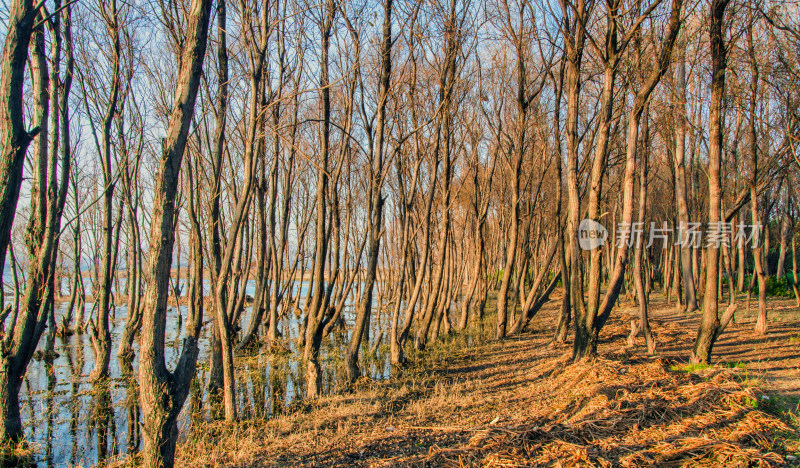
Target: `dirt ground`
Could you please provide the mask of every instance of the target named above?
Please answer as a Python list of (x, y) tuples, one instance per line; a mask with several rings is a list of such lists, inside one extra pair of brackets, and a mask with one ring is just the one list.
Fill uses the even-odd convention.
[(198, 427), (179, 447), (177, 466), (388, 466), (797, 466), (800, 393), (800, 311), (793, 300), (769, 300), (770, 327), (765, 337), (754, 336), (754, 314), (743, 311), (746, 298), (739, 298), (740, 312), (715, 346), (712, 367), (687, 365), (700, 315), (680, 312), (657, 296), (652, 299), (651, 325), (658, 344), (658, 355), (647, 357), (641, 337), (634, 348), (626, 347), (629, 322), (636, 309), (622, 304), (602, 331), (598, 360), (571, 365), (571, 346), (552, 343), (557, 303), (551, 300), (522, 334), (502, 341), (479, 342), (492, 331), (492, 327), (450, 337), (426, 350), (403, 375), (386, 382), (360, 381), (352, 391), (299, 407), (291, 414), (231, 427), (218, 422)]

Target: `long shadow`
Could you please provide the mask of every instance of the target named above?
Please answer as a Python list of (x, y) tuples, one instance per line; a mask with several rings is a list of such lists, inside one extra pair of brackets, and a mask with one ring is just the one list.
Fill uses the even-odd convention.
[[(582, 416), (580, 420), (572, 421), (567, 425), (559, 420), (577, 414), (592, 400), (589, 396), (573, 400), (564, 408), (546, 417), (528, 420), (512, 428), (504, 428), (504, 432), (521, 434), (517, 436), (534, 451), (550, 442), (559, 441), (592, 449), (592, 455), (609, 460), (615, 465), (620, 464), (622, 458), (632, 454), (661, 463), (673, 460), (683, 460), (684, 451), (679, 451), (667, 457), (652, 449), (651, 443), (614, 443), (611, 449), (602, 448), (610, 445), (602, 442), (611, 439), (616, 442), (620, 436), (633, 431), (640, 431), (657, 426), (684, 425), (685, 429), (679, 433), (663, 438), (662, 442), (674, 443), (689, 437), (694, 437), (712, 430), (728, 426), (743, 419), (749, 411), (743, 407), (721, 419), (716, 419), (704, 424), (685, 424), (685, 419), (697, 415), (697, 402), (707, 396), (701, 394), (679, 406), (673, 406), (675, 402), (664, 398), (647, 398), (637, 401), (622, 399), (614, 406), (602, 408)], [(612, 385), (601, 388), (598, 392), (614, 401), (622, 390), (632, 393), (650, 388), (650, 385)], [(615, 412), (615, 418), (610, 418), (607, 412)], [(660, 382), (666, 387), (674, 384), (668, 382)], [(735, 442), (725, 441), (731, 445)]]

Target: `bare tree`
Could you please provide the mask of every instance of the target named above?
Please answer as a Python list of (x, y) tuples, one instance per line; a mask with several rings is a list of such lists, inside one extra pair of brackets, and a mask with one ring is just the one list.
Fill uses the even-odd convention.
[[(573, 295), (575, 311), (575, 338), (573, 352), (574, 359), (580, 359), (595, 354), (599, 332), (607, 320), (616, 301), (624, 279), (629, 250), (629, 242), (623, 242), (617, 248), (614, 266), (609, 276), (608, 288), (603, 300), (599, 302), (600, 270), (599, 248), (592, 251), (589, 281), (589, 303), (583, 306), (582, 282), (571, 287), (579, 293)], [(669, 22), (655, 65), (635, 95), (627, 120), (627, 145), (623, 180), (622, 224), (632, 227), (634, 179), (640, 120), (645, 107), (653, 91), (669, 65), (674, 44), (681, 25), (682, 0), (673, 0)], [(609, 30), (606, 43), (603, 104), (610, 103), (613, 94), (608, 85), (613, 83), (618, 54), (628, 45), (643, 20), (650, 14), (657, 4), (652, 4), (645, 13), (637, 18), (632, 29), (622, 39), (618, 46), (616, 38), (617, 18), (619, 3), (608, 3)], [(610, 122), (609, 114), (601, 118), (601, 130), (592, 169), (588, 212), (591, 219), (597, 219), (597, 206), (603, 173), (605, 169), (607, 156), (607, 126)], [(578, 269), (577, 238), (572, 236), (574, 261), (571, 268)], [(571, 211), (571, 222), (576, 222), (577, 214)], [(572, 282), (580, 279), (573, 274)], [(573, 226), (573, 232), (577, 233), (577, 226)], [(573, 194), (578, 191), (572, 186)]]
[[(93, 347), (95, 352), (94, 366), (91, 376), (92, 380), (108, 377), (111, 346), (111, 338), (109, 318), (112, 296), (112, 285), (114, 278), (113, 266), (116, 262), (114, 238), (114, 220), (113, 207), (116, 179), (112, 165), (112, 134), (115, 118), (119, 110), (122, 77), (121, 50), (121, 22), (116, 0), (98, 3), (98, 7), (103, 24), (110, 37), (110, 53), (111, 75), (107, 89), (102, 85), (91, 80), (82, 72), (80, 80), (85, 108), (89, 116), (95, 144), (102, 172), (102, 240), (101, 269), (98, 287), (92, 291), (97, 307), (96, 319), (90, 326)], [(100, 130), (95, 128), (92, 109), (101, 115)], [(84, 54), (85, 66), (94, 66), (88, 55)], [(109, 94), (103, 97), (104, 90)]]
[[(675, 191), (678, 221), (679, 225), (679, 242), (684, 242), (680, 250), (680, 277), (682, 281), (682, 304), (689, 313), (698, 308), (697, 304), (696, 291), (692, 266), (692, 253), (688, 237), (689, 217), (685, 160), (686, 138), (686, 60), (685, 55), (686, 41), (682, 41), (677, 50), (679, 55), (676, 70), (676, 93), (677, 97), (675, 133), (675, 149), (674, 153), (675, 169)], [(689, 35), (685, 30), (683, 35)]]
[(189, 383), (194, 375), (198, 350), (197, 341), (202, 323), (202, 307), (188, 320), (191, 325), (175, 370), (170, 373), (165, 364), (164, 347), (167, 301), (174, 237), (175, 202), (180, 170), (199, 85), (206, 48), (211, 4), (211, 0), (192, 0), (186, 27), (186, 37), (182, 48), (175, 102), (170, 115), (155, 187), (146, 277), (148, 281), (143, 315), (139, 372), (140, 396), (143, 415), (144, 437), (143, 465), (147, 467), (173, 467), (177, 437), (177, 418), (189, 391)]
[[(725, 78), (727, 67), (727, 56), (724, 38), (724, 19), (729, 0), (713, 0), (711, 4), (709, 33), (712, 67), (711, 94), (709, 117), (709, 159), (708, 166), (709, 208), (708, 217), (709, 223), (719, 223), (720, 219), (721, 184), (720, 179), (720, 162), (722, 147), (722, 108), (725, 89)], [(718, 315), (718, 266), (719, 246), (712, 244), (706, 248), (706, 280), (702, 319), (694, 345), (691, 359), (692, 363), (708, 363), (714, 343), (731, 319), (737, 307), (729, 307), (720, 319)]]
[(386, 177), (384, 150), (388, 101), (391, 83), (392, 59), (391, 53), (392, 43), (392, 0), (385, 0), (381, 42), (379, 79), (378, 80), (377, 110), (374, 131), (370, 121), (367, 125), (367, 132), (370, 154), (370, 178), (367, 201), (368, 236), (366, 276), (364, 282), (364, 293), (359, 304), (353, 333), (345, 353), (345, 361), (349, 380), (353, 382), (362, 374), (358, 366), (358, 357), (359, 349), (373, 305), (373, 291), (377, 276), (378, 258), (383, 232), (383, 213), (385, 198), (383, 192), (383, 184)]
[(316, 193), (316, 220), (314, 266), (312, 275), (313, 287), (312, 301), (306, 313), (307, 317), (305, 336), (304, 358), (306, 366), (306, 395), (313, 398), (319, 395), (321, 391), (322, 375), (319, 360), (319, 352), (327, 311), (324, 301), (324, 273), (327, 254), (326, 223), (326, 195), (328, 183), (328, 163), (330, 148), (331, 107), (330, 100), (329, 62), (330, 38), (337, 9), (334, 0), (327, 0), (324, 6), (320, 27), (322, 50), (320, 67), (321, 135), (320, 159), (318, 166)]

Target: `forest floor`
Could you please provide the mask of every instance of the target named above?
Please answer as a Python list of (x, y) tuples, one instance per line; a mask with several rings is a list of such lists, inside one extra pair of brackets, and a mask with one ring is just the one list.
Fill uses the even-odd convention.
[[(571, 346), (552, 343), (558, 301), (550, 301), (522, 334), (498, 342), (481, 339), (493, 331), (493, 323), (445, 339), (417, 356), (403, 375), (381, 383), (362, 378), (348, 393), (326, 397), (269, 420), (231, 425), (211, 422), (195, 428), (179, 446), (176, 466), (361, 466), (365, 467), (412, 466), (774, 466), (797, 465), (800, 452), (800, 311), (792, 299), (770, 299), (770, 329), (765, 337), (754, 336), (754, 314), (741, 311), (714, 347), (713, 367), (687, 365), (700, 314), (686, 314), (664, 304), (664, 297), (653, 296), (651, 325), (658, 344), (657, 356), (647, 356), (641, 337), (634, 348), (625, 347), (631, 319), (638, 311), (630, 304), (619, 307), (601, 333), (598, 359), (571, 365)], [(747, 298), (738, 299), (743, 310)]]

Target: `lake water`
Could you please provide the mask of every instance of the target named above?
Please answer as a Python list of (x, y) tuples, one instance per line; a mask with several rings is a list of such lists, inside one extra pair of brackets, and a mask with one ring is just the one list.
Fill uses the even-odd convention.
[[(116, 358), (116, 349), (125, 324), (126, 306), (117, 306), (112, 323), (112, 355), (109, 380), (103, 384), (93, 384), (87, 379), (93, 367), (94, 354), (89, 333), (75, 334), (64, 339), (56, 338), (55, 349), (59, 355), (51, 364), (37, 360), (31, 361), (20, 395), (21, 412), (27, 439), (36, 451), (38, 465), (47, 467), (92, 466), (141, 448), (140, 414), (137, 390), (137, 360), (133, 361), (132, 368), (124, 369)], [(303, 366), (298, 365), (301, 355), (297, 348), (299, 318), (291, 313), (282, 322), (280, 327), (289, 353), (275, 354), (260, 350), (237, 356), (237, 403), (241, 418), (266, 417), (284, 411), (301, 396), (304, 388)], [(185, 434), (193, 418), (210, 418), (206, 405), (210, 335), (213, 327), (209, 317), (212, 311), (205, 310), (197, 377), (180, 419), (181, 434)], [(334, 333), (323, 342), (321, 353), (324, 387), (330, 392), (341, 381), (343, 348), (348, 337), (342, 333)], [(167, 366), (174, 369), (180, 349), (184, 327), (179, 327), (179, 314), (185, 319), (188, 314), (186, 306), (169, 308), (167, 329)], [(380, 346), (375, 356), (365, 356), (362, 352), (361, 362), (364, 372), (377, 380), (388, 378), (391, 370), (386, 346)], [(372, 319), (370, 340), (377, 339), (381, 329), (388, 331), (388, 313), (383, 313), (380, 320)], [(352, 327), (354, 316), (351, 303), (344, 314), (348, 329)], [(242, 315), (241, 327), (246, 328), (250, 312), (249, 308)], [(89, 315), (93, 303), (86, 304), (85, 318)], [(57, 309), (56, 322), (64, 310)], [(252, 295), (253, 284), (248, 284), (248, 292)], [(44, 347), (44, 336), (38, 348)], [(138, 356), (138, 343), (133, 347)]]

